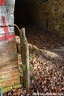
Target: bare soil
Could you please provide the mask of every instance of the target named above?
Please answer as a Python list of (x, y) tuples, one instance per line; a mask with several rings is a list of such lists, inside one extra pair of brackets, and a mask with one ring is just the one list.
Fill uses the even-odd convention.
[(48, 30), (43, 30), (43, 29), (38, 27), (34, 25), (35, 26), (29, 25), (25, 27), (26, 29), (26, 35), (29, 43), (33, 44), (39, 48), (42, 49), (46, 49), (57, 48), (61, 46), (64, 46), (64, 38), (60, 37), (57, 35), (51, 32), (46, 31)]

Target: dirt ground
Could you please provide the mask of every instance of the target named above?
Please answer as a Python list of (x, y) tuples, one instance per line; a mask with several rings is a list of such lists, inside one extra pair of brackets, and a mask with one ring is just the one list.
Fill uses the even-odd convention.
[(25, 27), (26, 29), (26, 35), (29, 43), (33, 44), (39, 48), (41, 49), (45, 48), (43, 49), (50, 49), (48, 48), (52, 49), (50, 48), (56, 48), (62, 46), (64, 46), (64, 38), (59, 37), (59, 36), (54, 34), (54, 33), (46, 31), (45, 31), (41, 28), (38, 27), (34, 25), (34, 26), (31, 25), (30, 27), (29, 25)]

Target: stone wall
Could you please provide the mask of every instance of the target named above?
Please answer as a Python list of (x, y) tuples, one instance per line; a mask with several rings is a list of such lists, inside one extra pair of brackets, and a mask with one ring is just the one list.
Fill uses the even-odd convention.
[(58, 34), (62, 37), (64, 37), (64, 0), (49, 0), (48, 5), (49, 10), (50, 14), (49, 12), (48, 23), (48, 30), (52, 32), (54, 32)]
[(6, 0), (6, 4), (2, 3), (2, 0), (0, 0), (2, 5), (0, 5), (0, 87), (2, 87), (4, 91), (5, 87), (7, 89), (9, 87), (11, 88), (16, 85), (20, 84), (20, 78), (19, 74), (20, 74), (18, 66), (17, 51), (15, 37), (14, 28), (13, 24), (14, 26), (14, 10), (15, 0)]
[[(19, 21), (23, 20), (22, 19), (25, 20), (25, 17), (27, 21), (30, 21), (37, 24), (38, 25), (42, 28), (55, 33), (61, 35), (59, 36), (64, 36), (64, 0), (19, 0), (18, 3), (19, 1), (19, 6), (17, 8), (19, 7), (18, 14), (19, 18), (21, 15), (21, 18)], [(45, 1), (47, 2), (44, 2)], [(22, 6), (24, 7), (21, 7)]]
[(30, 15), (32, 19), (30, 20), (32, 20), (38, 24), (38, 25), (47, 30), (58, 34), (61, 36), (63, 36), (64, 34), (64, 0), (49, 0), (45, 2), (42, 1), (44, 0), (28, 0), (29, 12)]
[(43, 4), (41, 0), (28, 0), (28, 7), (30, 8), (28, 8), (30, 16), (32, 22), (37, 23), (37, 24), (45, 29), (47, 28), (47, 13), (48, 15), (47, 7), (47, 3), (49, 2), (44, 3)]

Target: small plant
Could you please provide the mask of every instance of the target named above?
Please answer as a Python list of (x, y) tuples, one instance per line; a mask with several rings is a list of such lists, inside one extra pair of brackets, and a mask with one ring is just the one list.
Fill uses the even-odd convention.
[(33, 55), (30, 55), (30, 59), (33, 59)]
[(23, 77), (23, 72), (20, 72), (20, 76)]
[(30, 64), (30, 70), (34, 69), (34, 66)]

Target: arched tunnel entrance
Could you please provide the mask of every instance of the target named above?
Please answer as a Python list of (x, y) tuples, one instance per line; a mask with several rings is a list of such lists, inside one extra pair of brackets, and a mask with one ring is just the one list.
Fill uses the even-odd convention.
[[(58, 15), (56, 16), (54, 12), (55, 12), (54, 9), (52, 13), (50, 6), (53, 7), (54, 3), (53, 1), (49, 0), (16, 0), (15, 7), (15, 11), (14, 15), (15, 19), (14, 23), (18, 25), (20, 28), (25, 27), (26, 29), (26, 35), (29, 43), (33, 44), (40, 48), (50, 48), (57, 47), (63, 45), (64, 45), (63, 38), (62, 38), (57, 35), (55, 35), (56, 33), (60, 34), (58, 31), (59, 31), (58, 26), (59, 26), (57, 21), (56, 18), (57, 20)], [(15, 27), (15, 31), (16, 35), (20, 35), (19, 34), (16, 28)], [(57, 26), (56, 24), (57, 22)], [(44, 2), (45, 1), (47, 2)], [(56, 29), (57, 27), (57, 30)]]

